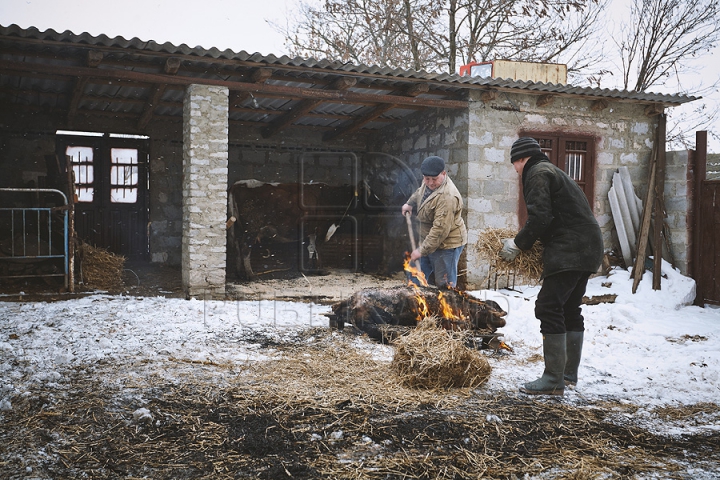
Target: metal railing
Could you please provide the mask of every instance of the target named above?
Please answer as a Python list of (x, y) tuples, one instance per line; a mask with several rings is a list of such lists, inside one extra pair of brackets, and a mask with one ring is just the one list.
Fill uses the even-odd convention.
[[(12, 207), (0, 205), (0, 228), (5, 231), (0, 231), (0, 262), (10, 262), (39, 260), (62, 259), (63, 267), (63, 273), (40, 273), (2, 274), (0, 269), (0, 278), (11, 278), (64, 277), (65, 288), (68, 288), (70, 250), (69, 243), (68, 201), (66, 196), (61, 190), (38, 188), (0, 188), (0, 192), (38, 194), (42, 193), (59, 195), (63, 202), (62, 206), (50, 207)], [(62, 233), (58, 234), (58, 221), (52, 222), (58, 212), (62, 212)], [(59, 247), (57, 238), (62, 238)]]

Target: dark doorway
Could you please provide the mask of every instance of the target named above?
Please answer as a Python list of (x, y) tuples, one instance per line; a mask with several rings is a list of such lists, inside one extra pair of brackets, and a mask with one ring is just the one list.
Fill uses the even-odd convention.
[(147, 260), (149, 254), (148, 219), (148, 140), (140, 138), (128, 138), (119, 135), (106, 134), (99, 136), (57, 135), (57, 156), (62, 159), (70, 158), (75, 180), (75, 230), (78, 237), (85, 242), (125, 257), (129, 260)]

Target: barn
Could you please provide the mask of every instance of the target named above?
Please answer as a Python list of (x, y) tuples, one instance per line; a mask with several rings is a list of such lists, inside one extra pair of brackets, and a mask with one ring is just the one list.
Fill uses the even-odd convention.
[[(9, 214), (13, 231), (0, 240), (0, 262), (18, 254), (17, 244), (24, 248), (19, 256), (62, 256), (64, 221), (46, 220), (72, 202), (74, 229), (82, 240), (134, 260), (181, 267), (185, 295), (225, 295), (226, 284), (241, 276), (239, 233), (232, 187), (238, 185), (293, 185), (298, 194), (297, 232), (286, 247), (299, 256), (301, 271), (316, 247), (328, 259), (326, 265), (372, 272), (398, 269), (409, 240), (399, 208), (420, 181), (419, 164), (428, 154), (445, 157), (450, 175), (465, 198), (469, 245), (461, 260), (462, 286), (476, 288), (487, 277), (487, 267), (472, 247), (483, 228), (517, 227), (522, 218), (519, 183), (508, 160), (511, 143), (522, 134), (536, 137), (554, 162), (569, 171), (582, 186), (601, 225), (608, 251), (619, 244), (607, 197), (615, 171), (626, 166), (638, 195), (645, 194), (653, 146), (663, 146), (665, 109), (695, 100), (695, 96), (646, 93), (576, 87), (554, 78), (490, 78), (411, 71), (304, 58), (280, 57), (83, 33), (47, 31), (0, 25), (0, 184), (0, 214)], [(695, 185), (705, 178), (694, 178), (705, 158), (700, 150), (667, 156), (664, 181), (669, 243), (675, 265), (688, 274), (701, 263), (693, 221)], [(304, 186), (319, 184), (345, 188), (352, 195), (318, 205), (303, 203)], [(62, 190), (72, 170), (74, 195), (49, 199), (47, 190)], [(287, 214), (265, 200), (255, 207), (271, 220)], [(276, 232), (266, 235), (253, 231), (250, 239), (273, 251), (261, 238), (286, 238)], [(22, 226), (36, 235), (34, 243), (21, 233)], [(314, 247), (307, 244), (310, 234), (322, 242)], [(22, 220), (29, 211), (38, 220)], [(322, 232), (313, 220), (324, 219)]]

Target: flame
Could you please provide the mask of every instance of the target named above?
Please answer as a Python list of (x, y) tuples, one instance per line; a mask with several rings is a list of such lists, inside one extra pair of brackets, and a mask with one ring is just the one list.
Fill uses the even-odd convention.
[[(462, 322), (468, 320), (460, 308), (453, 308), (447, 301), (442, 291), (437, 292), (437, 297), (440, 308), (438, 312), (431, 312), (426, 299), (420, 290), (418, 283), (422, 286), (429, 286), (425, 276), (421, 270), (410, 263), (410, 254), (406, 251), (404, 265), (404, 271), (408, 273), (408, 286), (413, 287), (415, 294), (415, 298), (417, 305), (417, 322), (432, 314), (440, 315), (444, 320), (450, 320), (449, 325), (453, 325), (458, 321)], [(452, 286), (448, 288), (454, 290), (463, 295), (463, 298), (467, 298), (467, 294)]]
[[(424, 274), (419, 268), (417, 268), (410, 263), (410, 255), (407, 251), (405, 255), (404, 267), (404, 271), (414, 278), (419, 282), (421, 286), (428, 286), (428, 283)], [(417, 285), (412, 280), (408, 280), (408, 285)]]
[(430, 311), (427, 302), (425, 298), (420, 291), (419, 287), (415, 284), (409, 281), (409, 285), (413, 287), (415, 291), (415, 299), (417, 303), (417, 315), (416, 319), (418, 322), (424, 319), (425, 317), (430, 316)]

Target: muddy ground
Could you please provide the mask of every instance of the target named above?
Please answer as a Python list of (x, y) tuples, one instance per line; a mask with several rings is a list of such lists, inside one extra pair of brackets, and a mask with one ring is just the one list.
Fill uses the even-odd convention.
[[(32, 396), (14, 399), (12, 409), (0, 413), (0, 478), (15, 479), (131, 479), (329, 478), (348, 479), (503, 478), (632, 479), (639, 478), (712, 478), (720, 468), (720, 433), (697, 435), (663, 435), (646, 430), (634, 420), (641, 407), (609, 400), (600, 402), (569, 401), (553, 397), (528, 398), (512, 390), (500, 394), (466, 390), (414, 391), (395, 382), (386, 361), (375, 361), (360, 344), (368, 341), (348, 327), (342, 334), (317, 326), (284, 339), (246, 339), (280, 355), (269, 361), (240, 366), (207, 363), (193, 366), (192, 375), (176, 373), (172, 364), (161, 367), (137, 362), (131, 365), (98, 364), (67, 368), (61, 381)], [(360, 288), (397, 285), (404, 277), (389, 278), (336, 272), (323, 276), (270, 279), (229, 285), (227, 294), (240, 299), (273, 298), (331, 303)], [(183, 297), (178, 269), (128, 265), (122, 288), (110, 293), (144, 296)], [(26, 283), (14, 291), (2, 289), (5, 301), (43, 301), (73, 298), (46, 285)], [(697, 416), (719, 415), (716, 404), (700, 404), (689, 407), (656, 409), (649, 414), (672, 423), (692, 422)], [(138, 398), (151, 416), (137, 415)], [(172, 359), (181, 369), (183, 360)]]

